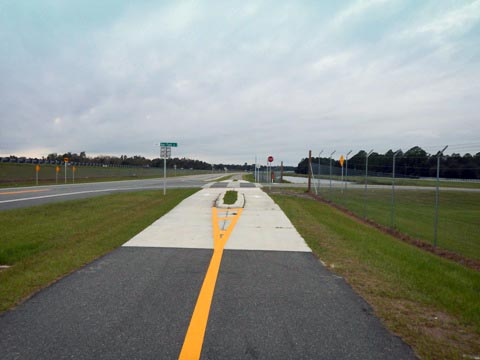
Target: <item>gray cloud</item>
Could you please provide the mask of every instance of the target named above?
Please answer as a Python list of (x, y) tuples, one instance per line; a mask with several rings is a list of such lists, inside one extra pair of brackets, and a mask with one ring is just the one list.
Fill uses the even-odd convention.
[[(45, 156), (48, 152), (85, 151), (89, 154), (139, 154), (150, 157), (157, 156), (158, 150), (154, 145), (157, 141), (177, 141), (181, 145), (173, 154), (217, 162), (252, 162), (256, 153), (263, 160), (269, 153), (289, 164), (296, 164), (310, 148), (343, 151), (373, 148), (381, 152), (394, 148), (422, 145), (431, 148), (443, 144), (478, 143), (479, 123), (476, 116), (480, 85), (472, 79), (479, 78), (478, 28), (480, 19), (472, 10), (479, 8), (480, 0), (441, 9), (428, 3), (409, 5), (399, 1), (354, 1), (344, 6), (249, 1), (232, 5), (226, 2), (173, 2), (162, 5), (145, 5), (129, 7), (79, 30), (78, 25), (55, 32), (56, 23), (16, 27), (10, 24), (0, 37), (4, 57), (0, 58), (0, 154), (7, 155), (11, 153)], [(7, 6), (3, 15), (13, 17), (20, 15)], [(64, 14), (50, 3), (44, 10)]]

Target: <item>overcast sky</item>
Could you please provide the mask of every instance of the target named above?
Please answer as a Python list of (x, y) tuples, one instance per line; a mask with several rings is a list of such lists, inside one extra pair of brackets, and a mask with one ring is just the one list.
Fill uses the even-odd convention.
[(264, 162), (268, 154), (295, 166), (310, 148), (316, 153), (323, 148), (326, 154), (337, 149), (336, 157), (349, 150), (374, 149), (379, 152), (418, 145), (433, 153), (445, 143), (455, 152), (479, 152), (480, 146), (480, 1), (415, 0), (293, 1), (128, 1), (0, 0), (0, 155), (46, 156), (50, 152), (85, 152), (91, 154), (158, 156), (158, 141), (179, 142), (173, 154), (213, 162), (236, 163), (253, 162), (255, 154)]

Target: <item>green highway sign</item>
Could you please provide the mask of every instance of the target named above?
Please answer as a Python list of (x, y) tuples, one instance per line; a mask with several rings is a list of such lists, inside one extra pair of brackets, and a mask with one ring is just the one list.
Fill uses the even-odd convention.
[(179, 145), (176, 143), (171, 143), (164, 142), (160, 143), (161, 146), (165, 146), (176, 147)]

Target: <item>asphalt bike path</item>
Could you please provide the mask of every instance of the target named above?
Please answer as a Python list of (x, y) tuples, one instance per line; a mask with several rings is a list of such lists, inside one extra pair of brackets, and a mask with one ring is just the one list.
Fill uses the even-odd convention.
[[(178, 359), (415, 359), (413, 351), (397, 337), (391, 334), (373, 314), (369, 305), (350, 288), (342, 278), (328, 271), (312, 253), (283, 212), (262, 190), (242, 181), (228, 181), (213, 184), (191, 196), (121, 247), (68, 276), (37, 294), (15, 309), (0, 316), (0, 349), (3, 359)], [(238, 202), (226, 207), (220, 199), (223, 193), (232, 188), (238, 191)]]

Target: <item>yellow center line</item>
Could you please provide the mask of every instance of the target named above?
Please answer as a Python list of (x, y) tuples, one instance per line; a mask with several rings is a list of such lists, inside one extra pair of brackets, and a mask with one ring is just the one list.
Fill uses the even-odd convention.
[(0, 195), (8, 195), (15, 194), (30, 193), (34, 193), (41, 192), (50, 191), (50, 189), (39, 189), (37, 190), (24, 190), (16, 191), (4, 192), (0, 192)]
[(185, 338), (179, 357), (180, 360), (194, 360), (200, 358), (202, 348), (211, 305), (225, 245), (233, 230), (243, 210), (244, 209), (229, 209), (236, 213), (227, 230), (220, 230), (218, 222), (222, 219), (218, 217), (218, 209), (214, 207), (212, 210), (213, 235), (214, 241), (214, 251), (201, 289), (195, 307)]

